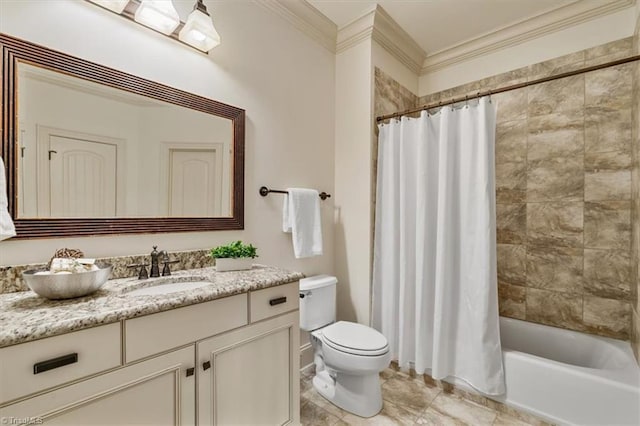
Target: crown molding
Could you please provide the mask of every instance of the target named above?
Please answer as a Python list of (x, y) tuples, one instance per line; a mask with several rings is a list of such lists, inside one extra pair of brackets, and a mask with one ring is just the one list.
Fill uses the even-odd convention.
[(332, 53), (336, 53), (337, 28), (336, 24), (311, 5), (306, 0), (298, 1), (274, 0), (254, 0), (255, 3), (272, 12), (284, 19), (306, 35), (320, 44)]
[(603, 4), (599, 2), (577, 1), (567, 5), (510, 25), (463, 42), (451, 47), (428, 55), (424, 61), (419, 74), (423, 75), (452, 65), (461, 62), (534, 39), (555, 32), (568, 28), (604, 15), (610, 14), (635, 5), (637, 0), (617, 0)]
[(337, 54), (344, 51), (366, 39), (370, 38), (375, 41), (388, 52), (413, 72), (419, 73), (426, 57), (425, 53), (422, 49), (411, 37), (381, 6), (377, 4), (359, 17), (339, 29), (337, 40)]

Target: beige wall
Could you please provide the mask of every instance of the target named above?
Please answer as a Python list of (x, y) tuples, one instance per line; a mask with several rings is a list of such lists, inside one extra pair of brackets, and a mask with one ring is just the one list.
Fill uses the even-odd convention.
[[(251, 242), (259, 248), (260, 262), (302, 271), (307, 274), (334, 273), (333, 198), (322, 203), (324, 256), (299, 260), (293, 257), (290, 236), (280, 232), (282, 197), (274, 195), (264, 198), (256, 193), (262, 184), (278, 189), (293, 186), (310, 187), (334, 193), (334, 125), (335, 55), (253, 1), (206, 2), (222, 38), (222, 44), (205, 56), (167, 38), (85, 2), (60, 0), (53, 2), (31, 1), (0, 2), (0, 31), (11, 35), (162, 83), (242, 108), (247, 111), (245, 182), (245, 230), (237, 231), (32, 240), (8, 240), (0, 243), (0, 266), (45, 261), (59, 247), (76, 247), (95, 257), (149, 253), (153, 244), (171, 251), (207, 248), (236, 239)], [(183, 19), (193, 6), (192, 0), (175, 2)]]

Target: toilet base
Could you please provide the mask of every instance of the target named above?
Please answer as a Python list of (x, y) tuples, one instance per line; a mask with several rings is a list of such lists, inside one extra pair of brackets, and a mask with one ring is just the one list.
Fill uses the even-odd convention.
[(319, 372), (313, 379), (314, 388), (326, 399), (330, 402), (346, 411), (365, 418), (374, 416), (380, 412), (383, 406), (380, 381), (378, 373), (363, 375), (351, 375), (339, 372), (333, 372), (331, 375), (326, 369)]

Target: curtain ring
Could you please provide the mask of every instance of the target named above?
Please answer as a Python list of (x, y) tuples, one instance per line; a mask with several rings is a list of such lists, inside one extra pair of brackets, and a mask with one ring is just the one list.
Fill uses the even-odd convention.
[(469, 105), (468, 100), (468, 95), (465, 95), (465, 106), (467, 109)]
[(490, 89), (488, 92), (489, 101), (488, 99), (489, 103), (492, 103), (491, 94), (492, 96), (492, 92)]

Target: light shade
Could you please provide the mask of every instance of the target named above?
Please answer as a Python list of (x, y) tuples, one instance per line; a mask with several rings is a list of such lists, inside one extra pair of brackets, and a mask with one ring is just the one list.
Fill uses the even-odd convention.
[(179, 16), (173, 5), (171, 0), (142, 0), (135, 14), (134, 18), (136, 22), (149, 27), (164, 34), (169, 35), (177, 28), (180, 23)]
[(186, 22), (179, 34), (179, 40), (196, 48), (205, 52), (209, 51), (220, 44), (220, 37), (213, 24), (212, 20), (201, 1), (198, 1), (195, 8), (188, 17)]
[(121, 14), (129, 2), (129, 0), (88, 0), (94, 3), (112, 11), (118, 14)]

